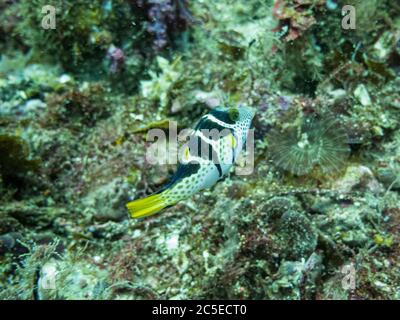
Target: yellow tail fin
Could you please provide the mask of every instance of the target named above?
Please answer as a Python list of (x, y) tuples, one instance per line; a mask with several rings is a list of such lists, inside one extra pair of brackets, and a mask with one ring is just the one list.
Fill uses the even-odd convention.
[(130, 213), (132, 218), (140, 218), (154, 214), (158, 212), (169, 205), (170, 205), (166, 199), (162, 197), (162, 194), (155, 194), (141, 199), (135, 200), (130, 202), (126, 205)]

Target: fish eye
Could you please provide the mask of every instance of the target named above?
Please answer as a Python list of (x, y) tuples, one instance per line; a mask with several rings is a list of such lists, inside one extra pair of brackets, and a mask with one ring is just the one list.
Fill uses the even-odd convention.
[(235, 122), (236, 121), (239, 119), (239, 112), (237, 108), (233, 108), (233, 107), (228, 110), (228, 113), (230, 120)]

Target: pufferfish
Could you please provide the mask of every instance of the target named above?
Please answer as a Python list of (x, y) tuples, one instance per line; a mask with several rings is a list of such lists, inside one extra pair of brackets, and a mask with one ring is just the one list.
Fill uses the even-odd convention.
[(239, 107), (220, 107), (216, 108), (201, 118), (188, 138), (188, 142), (183, 146), (183, 150), (177, 170), (170, 181), (159, 191), (154, 194), (144, 198), (132, 201), (126, 204), (132, 218), (140, 218), (154, 214), (167, 207), (173, 206), (180, 201), (188, 198), (201, 190), (210, 188), (219, 180), (227, 174), (244, 146), (251, 123), (255, 113), (248, 107), (241, 106)]

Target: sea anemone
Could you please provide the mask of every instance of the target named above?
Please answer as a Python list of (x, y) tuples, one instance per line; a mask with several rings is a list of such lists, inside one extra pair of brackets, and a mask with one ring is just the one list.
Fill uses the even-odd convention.
[(299, 123), (282, 130), (274, 129), (269, 133), (269, 151), (271, 159), (275, 165), (296, 175), (304, 175), (312, 171), (313, 168), (317, 166), (325, 173), (340, 169), (344, 164), (349, 154), (350, 150), (346, 140), (348, 140), (346, 132), (336, 119), (330, 116), (320, 118), (316, 116), (307, 116), (299, 121)]

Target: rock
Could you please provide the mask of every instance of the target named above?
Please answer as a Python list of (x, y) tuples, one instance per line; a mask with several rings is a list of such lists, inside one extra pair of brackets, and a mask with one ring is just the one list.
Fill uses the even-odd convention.
[(303, 259), (297, 262), (291, 261), (283, 261), (276, 276), (277, 279), (272, 283), (270, 288), (272, 296), (277, 296), (281, 299), (311, 299), (316, 286), (316, 282), (322, 271), (322, 257), (316, 253), (312, 253), (307, 260)]
[(38, 280), (38, 297), (40, 300), (55, 299), (78, 300), (85, 299), (98, 299), (103, 293), (106, 286), (102, 279), (105, 279), (107, 275), (107, 271), (101, 269), (93, 263), (87, 263), (84, 261), (77, 261), (74, 263), (68, 260), (58, 260), (52, 259), (44, 264), (40, 271), (40, 276)]
[(368, 106), (372, 105), (372, 102), (368, 91), (365, 85), (361, 84), (357, 86), (357, 87), (354, 91), (354, 95), (360, 103), (364, 106)]
[(21, 229), (22, 227), (22, 225), (16, 219), (3, 214), (4, 215), (0, 215), (0, 235), (10, 232), (14, 232)]
[(13, 250), (17, 247), (19, 246), (17, 240), (22, 238), (21, 234), (12, 232), (14, 233), (9, 233), (1, 235), (0, 238), (0, 254), (5, 254), (3, 253), (9, 252)]
[(335, 104), (341, 103), (347, 96), (347, 92), (343, 89), (336, 89), (334, 90), (328, 92), (328, 93), (331, 98), (330, 101), (330, 103)]
[(286, 260), (293, 260), (295, 261), (309, 256), (315, 249), (317, 245), (317, 233), (315, 228), (309, 219), (303, 213), (292, 210), (289, 210), (282, 215), (276, 226), (275, 241), (281, 249), (280, 255)]
[(124, 223), (117, 223), (110, 221), (107, 222), (103, 224), (97, 224), (89, 227), (88, 230), (91, 234), (92, 233), (95, 238), (103, 238), (111, 240), (122, 237), (127, 231), (127, 225)]
[(359, 247), (365, 245), (368, 241), (372, 241), (371, 234), (374, 230), (374, 226), (373, 222), (379, 221), (381, 217), (380, 211), (376, 209), (374, 203), (369, 204), (356, 202), (354, 203), (350, 202), (344, 202), (340, 204), (336, 203), (332, 203), (330, 206), (326, 207), (324, 212), (316, 216), (314, 220), (319, 230), (329, 239), (334, 243), (338, 243), (342, 242), (352, 247)]
[(181, 110), (182, 112), (183, 107), (182, 103), (178, 100), (180, 99), (174, 99), (172, 103), (171, 110), (171, 114), (176, 114), (180, 112)]
[(62, 208), (50, 207), (40, 207), (34, 204), (29, 202), (22, 201), (20, 202), (14, 202), (0, 206), (0, 212), (3, 212), (3, 214), (13, 218), (23, 225), (26, 226), (31, 226), (46, 227), (52, 224), (55, 219), (60, 216), (67, 212)]
[(221, 100), (217, 93), (213, 92), (196, 91), (194, 94), (196, 99), (197, 100), (207, 105), (211, 109), (221, 105)]
[(61, 84), (65, 84), (73, 81), (72, 77), (71, 76), (67, 74), (64, 74), (60, 76), (59, 79), (58, 79)]
[(308, 196), (310, 197), (305, 197), (309, 205), (311, 210), (315, 213), (322, 214), (326, 213), (330, 207), (334, 205), (332, 200), (328, 197), (314, 196)]
[(108, 183), (97, 188), (91, 192), (83, 199), (83, 203), (86, 209), (84, 210), (89, 210), (94, 213), (94, 218), (99, 221), (120, 221), (128, 215), (125, 207), (125, 203), (128, 202), (128, 196), (131, 192), (128, 184), (121, 178), (117, 178)]
[(377, 179), (384, 184), (386, 188), (391, 188), (392, 190), (396, 190), (400, 189), (400, 165), (396, 164), (386, 167), (378, 168), (377, 173)]
[(344, 193), (348, 193), (354, 191), (369, 191), (376, 194), (382, 192), (383, 188), (381, 184), (376, 180), (372, 172), (369, 168), (365, 166), (360, 165), (358, 166), (350, 166), (348, 167), (344, 176), (333, 184), (334, 189)]
[(385, 31), (382, 35), (377, 41), (374, 45), (372, 49), (372, 57), (378, 61), (383, 62), (387, 60), (391, 54), (395, 49), (396, 45), (396, 36), (394, 32), (390, 31)]
[(38, 99), (30, 99), (32, 100), (28, 100), (22, 108), (23, 112), (26, 113), (34, 113), (37, 111), (43, 111), (47, 106), (42, 100)]

